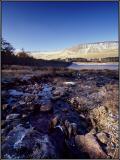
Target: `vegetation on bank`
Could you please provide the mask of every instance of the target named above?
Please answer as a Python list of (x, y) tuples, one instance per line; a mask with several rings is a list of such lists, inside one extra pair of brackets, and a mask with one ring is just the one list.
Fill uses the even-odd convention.
[(15, 54), (15, 50), (13, 46), (8, 42), (2, 39), (2, 43), (1, 56), (1, 64), (4, 65), (15, 65), (34, 66), (38, 66), (40, 67), (45, 66), (60, 67), (65, 67), (71, 64), (71, 62), (66, 62), (59, 60), (52, 60), (46, 61), (48, 60), (37, 59), (33, 58), (30, 54), (24, 51), (24, 49), (22, 49), (19, 53)]

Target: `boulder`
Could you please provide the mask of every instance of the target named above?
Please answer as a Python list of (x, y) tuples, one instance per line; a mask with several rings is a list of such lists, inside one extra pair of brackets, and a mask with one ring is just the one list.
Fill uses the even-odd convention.
[(103, 151), (101, 147), (94, 136), (90, 134), (85, 134), (87, 135), (76, 135), (75, 138), (75, 142), (79, 149), (83, 152), (85, 152), (89, 154), (90, 158), (95, 159), (99, 158), (103, 158), (103, 159), (107, 157), (107, 156), (104, 151)]

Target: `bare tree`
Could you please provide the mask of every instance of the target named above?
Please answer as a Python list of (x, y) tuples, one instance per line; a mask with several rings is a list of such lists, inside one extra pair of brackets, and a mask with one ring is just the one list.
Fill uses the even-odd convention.
[(23, 47), (19, 53), (17, 53), (17, 56), (20, 58), (32, 58), (32, 56), (30, 56), (30, 54), (24, 51)]
[(12, 55), (13, 55), (15, 49), (13, 47), (10, 43), (3, 39), (2, 40), (2, 44), (1, 53), (7, 56)]

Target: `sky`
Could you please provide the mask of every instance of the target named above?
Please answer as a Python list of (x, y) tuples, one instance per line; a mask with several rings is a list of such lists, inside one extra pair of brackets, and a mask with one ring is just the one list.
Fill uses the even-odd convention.
[(86, 43), (106, 41), (111, 41), (118, 40), (118, 2), (2, 2), (2, 37), (9, 42), (18, 50), (23, 48), (27, 51), (47, 51), (60, 50), (74, 46), (82, 43)]

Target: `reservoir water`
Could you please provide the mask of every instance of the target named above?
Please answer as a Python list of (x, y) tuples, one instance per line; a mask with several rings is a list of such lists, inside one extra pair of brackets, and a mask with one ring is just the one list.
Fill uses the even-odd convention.
[(113, 70), (118, 70), (119, 64), (117, 63), (86, 63), (74, 62), (67, 68), (76, 70), (89, 69), (94, 69), (97, 70), (95, 69), (100, 70), (106, 69)]

